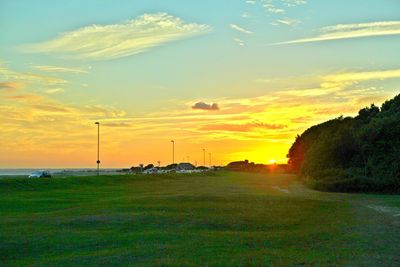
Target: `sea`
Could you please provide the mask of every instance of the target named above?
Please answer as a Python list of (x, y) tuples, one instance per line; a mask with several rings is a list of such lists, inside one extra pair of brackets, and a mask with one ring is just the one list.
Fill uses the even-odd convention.
[[(48, 171), (53, 175), (73, 175), (71, 176), (80, 175), (92, 175), (96, 173), (98, 169), (92, 168), (76, 168), (54, 169), (37, 169), (25, 168), (27, 169), (21, 168), (17, 168), (19, 169), (0, 169), (0, 177), (21, 176), (27, 176), (32, 173), (36, 171), (44, 170)], [(118, 171), (122, 169), (112, 168), (107, 168), (103, 169), (100, 169), (100, 173), (103, 174), (114, 174), (121, 173)]]

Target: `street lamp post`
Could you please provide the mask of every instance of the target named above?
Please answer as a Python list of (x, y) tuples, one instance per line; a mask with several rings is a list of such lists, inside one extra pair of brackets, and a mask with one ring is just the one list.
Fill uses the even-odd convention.
[(209, 165), (211, 169), (211, 153), (209, 153)]
[(99, 149), (100, 137), (100, 133), (99, 128), (100, 124), (99, 122), (95, 122), (95, 124), (97, 124), (98, 135), (97, 142), (98, 140), (97, 145), (97, 162), (96, 160), (97, 166), (97, 176), (99, 176), (99, 167), (100, 163), (99, 154)]
[(172, 144), (172, 164), (176, 163), (174, 161), (174, 147), (175, 141), (173, 140), (171, 140)]
[(203, 147), (203, 166), (206, 166), (205, 161), (205, 150)]

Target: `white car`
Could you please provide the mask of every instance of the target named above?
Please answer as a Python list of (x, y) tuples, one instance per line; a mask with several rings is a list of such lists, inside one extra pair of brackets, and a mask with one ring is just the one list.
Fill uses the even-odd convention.
[(50, 178), (51, 176), (50, 172), (46, 171), (36, 171), (32, 173), (27, 177), (30, 178)]

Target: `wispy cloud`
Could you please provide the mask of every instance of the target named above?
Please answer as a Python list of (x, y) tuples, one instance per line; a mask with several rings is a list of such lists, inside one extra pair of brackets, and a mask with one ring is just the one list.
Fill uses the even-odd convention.
[(293, 26), (298, 24), (302, 21), (296, 19), (292, 19), (287, 17), (283, 17), (285, 18), (278, 19), (271, 23), (271, 24), (275, 26), (280, 25)]
[(245, 44), (243, 40), (239, 38), (234, 38), (233, 40), (240, 46), (244, 46)]
[(119, 122), (105, 122), (107, 123), (102, 123), (102, 126), (117, 128), (128, 128), (132, 127), (132, 124), (131, 123)]
[(154, 47), (159, 46), (165, 43), (205, 33), (210, 31), (211, 27), (205, 24), (187, 23), (180, 18), (164, 13), (157, 13), (153, 14), (145, 14), (134, 19), (119, 24), (103, 25), (94, 25), (81, 28), (61, 34), (55, 39), (41, 43), (28, 45), (23, 48), (25, 52), (34, 52), (55, 53), (82, 59), (93, 60), (106, 60), (124, 57), (144, 52)]
[(358, 81), (377, 80), (381, 80), (393, 78), (400, 78), (400, 69), (390, 69), (388, 70), (370, 71), (348, 72), (329, 75), (323, 77), (323, 80), (331, 82), (347, 82)]
[(268, 12), (277, 14), (282, 13), (286, 12), (285, 11), (284, 9), (280, 8), (278, 8), (270, 6), (268, 7), (269, 6), (265, 6)]
[(7, 99), (19, 101), (26, 102), (34, 102), (39, 101), (43, 98), (40, 96), (35, 94), (31, 94), (27, 93), (28, 94), (11, 95), (4, 97)]
[(293, 7), (301, 5), (307, 4), (307, 1), (305, 0), (280, 0), (284, 3), (283, 4), (289, 7)]
[(230, 27), (235, 30), (242, 33), (247, 34), (252, 34), (254, 33), (248, 30), (243, 28), (235, 24), (230, 24)]
[(64, 91), (64, 89), (62, 88), (52, 88), (45, 91), (47, 94), (56, 94), (63, 93)]
[(249, 18), (253, 16), (251, 14), (247, 12), (243, 12), (241, 15), (242, 18)]
[(44, 86), (61, 86), (67, 84), (68, 82), (64, 79), (52, 76), (45, 75), (41, 75), (28, 72), (20, 72), (14, 71), (8, 68), (5, 64), (1, 64), (1, 61), (0, 64), (0, 80), (10, 80), (17, 81), (22, 84), (30, 83), (31, 84), (36, 84)]
[[(365, 70), (361, 71), (350, 71), (334, 73), (320, 76), (310, 77), (304, 77), (288, 78), (283, 81), (281, 85), (284, 88), (280, 90), (279, 95), (284, 96), (311, 97), (321, 97), (329, 95), (338, 97), (342, 97), (348, 95), (364, 95), (364, 96), (377, 91), (377, 89), (373, 87), (371, 89), (357, 89), (354, 87), (364, 82), (372, 82), (376, 80), (383, 80), (400, 78), (400, 69), (389, 69), (387, 70), (381, 70), (369, 71)], [(269, 86), (281, 84), (279, 80), (263, 79), (257, 79), (256, 82), (269, 84)], [(299, 87), (293, 88), (292, 83), (296, 83)]]
[(325, 41), (343, 39), (357, 38), (364, 37), (380, 36), (391, 35), (400, 35), (400, 21), (381, 21), (379, 22), (373, 22), (353, 24), (341, 24), (325, 27), (320, 29), (320, 34), (313, 37), (305, 38), (283, 42), (277, 43), (274, 45), (285, 44), (290, 44), (303, 43)]
[[(36, 100), (41, 97), (37, 94), (38, 89), (47, 94), (55, 94), (64, 92), (63, 87), (67, 85), (68, 81), (64, 79), (51, 75), (41, 75), (33, 73), (27, 72), (21, 72), (10, 69), (6, 64), (0, 64), (0, 92), (2, 91), (8, 94), (5, 98), (18, 101), (27, 101)], [(26, 89), (25, 92), (21, 92), (22, 89)]]
[(72, 111), (68, 108), (61, 105), (60, 105), (44, 104), (40, 103), (42, 104), (37, 104), (32, 106), (33, 108), (37, 110), (42, 111), (53, 113), (53, 112), (58, 113), (68, 113)]
[(238, 132), (245, 132), (252, 131), (257, 129), (266, 130), (274, 130), (287, 128), (287, 125), (277, 124), (271, 124), (259, 122), (250, 122), (252, 123), (238, 124), (216, 124), (206, 125), (201, 127), (202, 130), (211, 131), (217, 131)]
[(259, 4), (264, 10), (267, 15), (272, 18), (271, 25), (276, 26), (284, 25), (285, 26), (293, 26), (301, 23), (301, 20), (287, 17), (285, 14), (289, 13), (289, 9), (295, 8), (299, 6), (307, 4), (307, 0), (259, 0), (255, 1), (251, 1), (251, 4)]
[(13, 92), (22, 88), (23, 86), (24, 85), (18, 82), (0, 82), (0, 91), (3, 90), (9, 92)]
[(291, 8), (302, 5), (306, 4), (308, 2), (305, 0), (261, 0), (261, 3), (264, 8), (266, 12), (274, 14), (280, 14), (285, 13), (287, 8)]
[(69, 68), (65, 67), (53, 66), (40, 65), (38, 66), (32, 66), (32, 68), (37, 70), (54, 73), (88, 73), (88, 71), (81, 68)]

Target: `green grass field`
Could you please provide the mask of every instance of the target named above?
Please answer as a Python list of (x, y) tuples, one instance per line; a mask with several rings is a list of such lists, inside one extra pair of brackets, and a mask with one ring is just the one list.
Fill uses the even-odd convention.
[(304, 265), (323, 266), (341, 265), (362, 266), (400, 266), (400, 196), (390, 195), (342, 194), (316, 192), (305, 188), (290, 175), (278, 174), (255, 174), (220, 172), (198, 174), (183, 174), (81, 177), (46, 179), (0, 179), (0, 266), (57, 266), (96, 265), (113, 266), (117, 265), (160, 266), (272, 266), (281, 265), (300, 266)]

